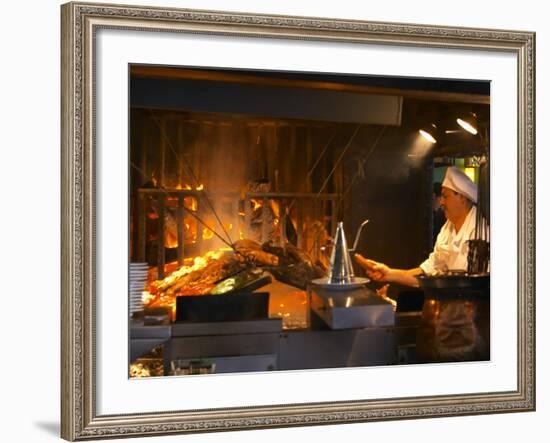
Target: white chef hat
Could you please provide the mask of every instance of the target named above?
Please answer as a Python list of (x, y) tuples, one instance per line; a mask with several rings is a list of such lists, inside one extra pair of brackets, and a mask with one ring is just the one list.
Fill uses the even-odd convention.
[(446, 173), (442, 186), (450, 189), (458, 193), (463, 195), (475, 204), (477, 201), (477, 186), (466, 174), (456, 167), (452, 166), (448, 167)]

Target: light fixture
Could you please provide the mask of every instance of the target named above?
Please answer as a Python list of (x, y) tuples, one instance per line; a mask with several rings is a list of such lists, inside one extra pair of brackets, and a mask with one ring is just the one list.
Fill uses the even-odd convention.
[(477, 183), (476, 176), (476, 168), (472, 167), (466, 167), (464, 168), (464, 172), (473, 182)]
[(438, 130), (436, 125), (432, 123), (432, 124), (427, 125), (419, 129), (419, 132), (422, 137), (431, 143), (436, 143), (437, 141), (437, 132)]
[(476, 114), (472, 113), (469, 113), (471, 114), (462, 118), (457, 118), (457, 123), (465, 130), (471, 134), (476, 135), (477, 135), (478, 132), (477, 127), (477, 118)]

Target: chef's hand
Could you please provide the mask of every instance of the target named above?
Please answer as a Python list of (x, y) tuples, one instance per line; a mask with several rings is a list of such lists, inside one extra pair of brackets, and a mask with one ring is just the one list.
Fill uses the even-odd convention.
[(357, 262), (364, 268), (367, 273), (368, 277), (375, 281), (386, 281), (390, 271), (390, 269), (387, 265), (365, 258), (359, 254), (355, 254), (354, 257)]

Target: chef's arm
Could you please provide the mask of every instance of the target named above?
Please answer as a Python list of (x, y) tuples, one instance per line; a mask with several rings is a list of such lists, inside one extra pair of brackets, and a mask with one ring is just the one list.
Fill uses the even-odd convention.
[(415, 268), (406, 270), (389, 268), (385, 281), (389, 282), (398, 283), (407, 286), (415, 287), (419, 287), (419, 283), (416, 277), (423, 274), (422, 268)]
[(406, 270), (391, 268), (384, 264), (365, 258), (359, 254), (355, 254), (355, 259), (365, 270), (370, 279), (377, 281), (398, 283), (407, 286), (417, 287), (420, 286), (416, 277), (423, 274), (423, 270), (419, 267)]

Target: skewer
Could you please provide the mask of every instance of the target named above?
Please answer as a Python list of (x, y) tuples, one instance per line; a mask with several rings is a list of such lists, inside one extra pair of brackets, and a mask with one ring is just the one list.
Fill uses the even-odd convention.
[[(356, 180), (359, 175), (357, 171), (340, 198), (338, 201), (336, 208), (336, 212), (338, 211), (341, 204), (344, 199), (351, 189)], [(388, 126), (384, 126), (381, 131), (377, 138), (374, 142), (369, 151), (365, 157), (363, 161), (365, 162), (370, 156), (374, 150), (377, 146), (383, 135), (387, 127)]]
[[(207, 228), (225, 244), (233, 250), (237, 254), (242, 255), (234, 246), (232, 243), (230, 243), (219, 234), (215, 230), (210, 227), (198, 216), (190, 209), (184, 206), (183, 205), (183, 209), (191, 215), (204, 226)], [(162, 194), (162, 198), (163, 198), (170, 193), (163, 188), (156, 188)], [(143, 248), (145, 247), (143, 243)]]
[[(153, 119), (159, 128), (161, 134), (165, 141), (176, 157), (179, 163), (179, 166), (182, 166), (187, 174), (191, 177), (197, 187), (200, 185), (198, 179), (194, 173), (180, 157), (175, 149), (165, 131), (164, 125), (160, 124), (158, 119), (154, 114), (152, 110), (150, 110), (151, 115)], [(229, 242), (228, 244), (233, 245), (231, 238), (220, 219), (216, 211), (208, 198), (204, 195), (204, 200), (207, 204), (223, 231)], [(235, 247), (231, 246), (232, 250)]]
[[(321, 152), (317, 158), (317, 159), (307, 174), (307, 178), (309, 179), (313, 173), (313, 172), (317, 166), (327, 150), (334, 139), (336, 135), (337, 131), (334, 131), (332, 135), (328, 141), (323, 148), (322, 152)], [(287, 209), (289, 214), (293, 206), (296, 201), (297, 200), (292, 200), (290, 204)]]
[(323, 184), (318, 192), (319, 196), (324, 190), (333, 174), (340, 163), (343, 157), (351, 145), (357, 134), (362, 125), (360, 124), (359, 124), (350, 138), (348, 142), (342, 151), (339, 157), (335, 163), (334, 166), (328, 175)]
[(184, 206), (184, 209), (205, 227), (211, 231), (216, 236), (225, 244), (232, 249), (237, 253), (238, 253), (233, 245), (234, 244), (227, 243), (229, 242), (225, 239), (210, 227), (197, 215), (190, 209)]

